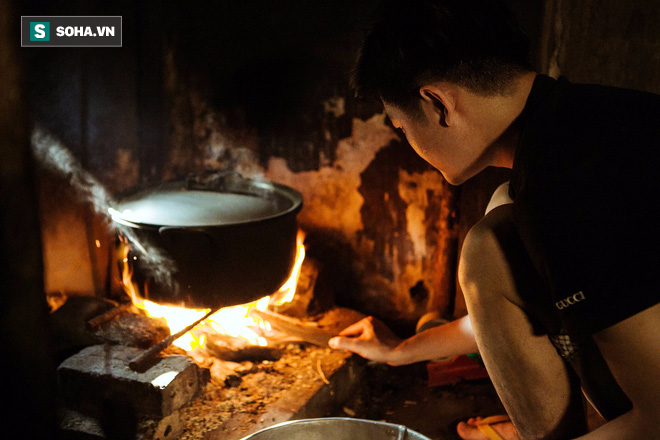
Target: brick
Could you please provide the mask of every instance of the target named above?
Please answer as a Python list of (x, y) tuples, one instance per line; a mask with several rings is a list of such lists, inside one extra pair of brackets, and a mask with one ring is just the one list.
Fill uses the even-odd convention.
[(97, 417), (102, 417), (104, 411), (119, 409), (132, 414), (138, 419), (160, 419), (171, 414), (188, 403), (209, 379), (208, 370), (199, 368), (189, 357), (176, 355), (163, 358), (145, 372), (139, 373), (129, 369), (128, 362), (141, 353), (140, 349), (116, 345), (97, 345), (88, 347), (62, 362), (58, 368), (58, 378), (60, 393), (64, 407)]

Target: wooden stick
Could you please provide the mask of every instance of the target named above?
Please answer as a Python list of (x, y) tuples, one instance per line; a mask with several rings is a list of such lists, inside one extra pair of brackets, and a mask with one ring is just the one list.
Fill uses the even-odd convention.
[(128, 310), (128, 305), (118, 305), (113, 308), (91, 319), (87, 323), (87, 327), (91, 330), (95, 330), (105, 323), (111, 320), (117, 316)]
[(155, 356), (170, 345), (176, 340), (218, 311), (218, 308), (210, 311), (202, 317), (178, 332), (167, 337), (157, 344), (151, 347), (129, 362), (129, 366), (133, 371), (144, 372), (148, 368), (154, 356)]
[(254, 314), (264, 320), (269, 322), (273, 327), (289, 335), (300, 339), (300, 340), (318, 345), (322, 347), (327, 347), (329, 339), (336, 335), (320, 328), (316, 325), (306, 324), (300, 320), (283, 315), (267, 311), (252, 310), (250, 313)]
[(246, 341), (242, 346), (238, 346), (224, 345), (222, 339), (219, 340), (211, 335), (207, 337), (204, 347), (204, 350), (215, 358), (227, 361), (236, 362), (248, 361), (257, 362), (265, 360), (274, 361), (280, 359), (282, 355), (282, 351), (273, 347), (265, 347), (252, 345)]

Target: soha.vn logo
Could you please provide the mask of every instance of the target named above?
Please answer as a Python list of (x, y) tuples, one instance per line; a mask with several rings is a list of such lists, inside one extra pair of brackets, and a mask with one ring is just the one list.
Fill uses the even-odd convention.
[(71, 46), (78, 47), (87, 46), (110, 47), (122, 47), (122, 16), (21, 16), (21, 46), (49, 46), (53, 47), (62, 46)]

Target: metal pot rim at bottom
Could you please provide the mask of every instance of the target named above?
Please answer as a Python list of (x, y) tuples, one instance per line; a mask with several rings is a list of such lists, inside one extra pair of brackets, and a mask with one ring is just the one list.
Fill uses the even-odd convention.
[(409, 429), (403, 425), (363, 419), (336, 417), (303, 419), (284, 422), (264, 429), (244, 437), (240, 440), (271, 440), (285, 438), (289, 440), (352, 440), (357, 438), (368, 440), (430, 440), (429, 438)]

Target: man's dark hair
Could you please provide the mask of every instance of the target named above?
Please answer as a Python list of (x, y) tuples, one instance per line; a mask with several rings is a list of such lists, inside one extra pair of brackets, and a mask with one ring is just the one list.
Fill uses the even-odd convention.
[(490, 95), (505, 93), (512, 79), (518, 74), (532, 70), (529, 60), (529, 43), (510, 10), (501, 2), (496, 0), (385, 0), (380, 4), (375, 21), (365, 39), (353, 72), (352, 82), (357, 96), (379, 98), (413, 114), (419, 112), (419, 88), (429, 81), (447, 81), (460, 85), (475, 93)]

